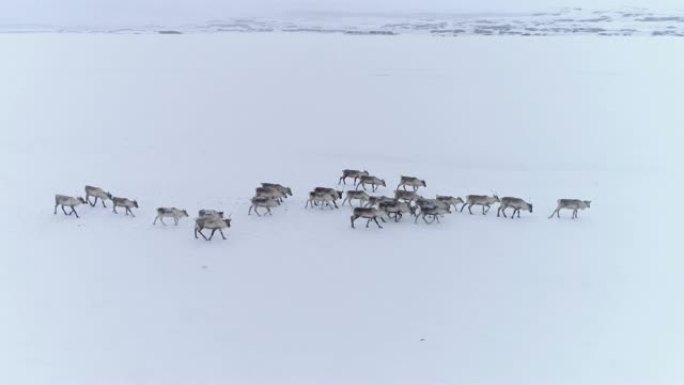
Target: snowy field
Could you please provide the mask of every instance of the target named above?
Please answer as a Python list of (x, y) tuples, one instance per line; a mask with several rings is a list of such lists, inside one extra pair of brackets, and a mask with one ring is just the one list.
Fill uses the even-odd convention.
[[(592, 384), (676, 384), (684, 382), (683, 254), (678, 246), (683, 132), (684, 40), (662, 38), (432, 38), (423, 36), (365, 37), (335, 35), (243, 34), (174, 36), (9, 34), (0, 35), (0, 196), (4, 204), (0, 225), (0, 384), (295, 384)], [(335, 186), (343, 168), (365, 168), (388, 181), (380, 193), (389, 195), (402, 173), (426, 179), (424, 194), (499, 194), (532, 200), (535, 212), (513, 221), (490, 215), (452, 214), (439, 224), (389, 223), (382, 229), (349, 226), (350, 210), (303, 209), (308, 190), (316, 186)], [(212, 242), (193, 239), (191, 217), (174, 226), (151, 226), (157, 206), (178, 206), (195, 214), (198, 208), (221, 208), (233, 215), (226, 242), (217, 235)], [(115, 195), (138, 199), (137, 218), (114, 214), (108, 209), (79, 206), (80, 219), (52, 214), (54, 193), (82, 195), (84, 184), (103, 186)], [(270, 217), (247, 216), (248, 202), (259, 182), (277, 182), (292, 187), (294, 195)], [(593, 206), (577, 219), (547, 219), (558, 198), (591, 199)]]

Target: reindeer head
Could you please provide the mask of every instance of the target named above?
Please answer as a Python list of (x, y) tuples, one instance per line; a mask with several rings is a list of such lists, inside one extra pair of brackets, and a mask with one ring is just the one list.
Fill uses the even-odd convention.
[(108, 198), (108, 199), (112, 200), (112, 194), (108, 192), (105, 193)]
[(494, 194), (493, 197), (495, 202), (500, 202), (500, 199), (497, 194)]
[(381, 186), (386, 187), (386, 184), (384, 179), (382, 179), (379, 181)]
[(421, 183), (423, 187), (427, 187), (426, 184), (425, 180), (420, 180)]
[(529, 211), (531, 213), (533, 213), (533, 205), (528, 203)]
[(336, 189), (336, 194), (337, 192), (338, 199), (342, 199), (343, 195), (343, 191), (337, 190)]
[(136, 200), (133, 200), (132, 202), (134, 207), (137, 208), (139, 208), (139, 206)]
[(85, 204), (86, 202), (86, 200), (82, 197), (78, 197), (77, 200), (81, 203)]
[(366, 170), (364, 170), (360, 172), (360, 175), (364, 176), (368, 176), (370, 175), (368, 171)]
[(293, 194), (291, 188), (287, 187), (285, 190), (287, 194), (287, 195), (292, 196)]
[(231, 227), (231, 219), (229, 218), (227, 219), (223, 219), (224, 224), (225, 222), (226, 227)]
[(184, 217), (189, 217), (189, 215), (187, 211), (186, 210), (182, 210), (181, 213)]
[(591, 201), (585, 201), (587, 200), (583, 201), (587, 208), (590, 208)]

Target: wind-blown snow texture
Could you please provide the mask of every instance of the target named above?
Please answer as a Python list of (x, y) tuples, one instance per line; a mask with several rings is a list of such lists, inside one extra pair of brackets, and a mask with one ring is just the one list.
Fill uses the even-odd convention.
[[(0, 220), (0, 384), (672, 384), (684, 381), (683, 286), (684, 265), (678, 245), (682, 128), (683, 42), (675, 39), (552, 38), (540, 39), (497, 38), (432, 39), (418, 36), (364, 38), (334, 35), (238, 34), (166, 36), (64, 35), (2, 35), (0, 70), (0, 192), (4, 208)], [(427, 179), (426, 194), (498, 193), (532, 200), (536, 211), (514, 221), (490, 215), (453, 214), (438, 224), (388, 223), (384, 229), (349, 228), (350, 208), (333, 211), (303, 209), (307, 191), (317, 185), (335, 186), (342, 168), (366, 168), (388, 181), (387, 195), (403, 173)], [(191, 218), (177, 226), (151, 226), (157, 206), (224, 209), (234, 217), (227, 241), (193, 239)], [(136, 218), (112, 214), (110, 209), (78, 207), (81, 219), (52, 214), (54, 193), (82, 194), (84, 184), (94, 184), (141, 203)], [(296, 195), (270, 217), (247, 216), (248, 200), (258, 182), (278, 182), (292, 187)], [(592, 199), (592, 208), (576, 219), (547, 220), (557, 198)]]

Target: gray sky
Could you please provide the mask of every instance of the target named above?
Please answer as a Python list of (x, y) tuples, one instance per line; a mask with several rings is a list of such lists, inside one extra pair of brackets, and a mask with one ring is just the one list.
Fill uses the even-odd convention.
[(552, 10), (564, 6), (583, 7), (591, 9), (613, 9), (623, 7), (644, 7), (657, 11), (680, 10), (684, 8), (684, 0), (0, 0), (0, 23), (38, 23), (98, 25), (117, 24), (171, 23), (195, 22), (239, 16), (271, 16), (291, 12), (386, 12), (390, 13), (409, 12), (520, 12)]

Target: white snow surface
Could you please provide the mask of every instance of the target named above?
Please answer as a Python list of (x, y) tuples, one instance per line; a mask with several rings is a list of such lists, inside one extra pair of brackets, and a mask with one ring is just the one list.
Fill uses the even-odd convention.
[[(4, 208), (0, 221), (0, 383), (5, 384), (634, 384), (675, 384), (684, 382), (684, 311), (682, 307), (684, 264), (678, 241), (684, 116), (682, 108), (684, 41), (676, 39), (585, 37), (435, 39), (424, 36), (368, 37), (312, 34), (86, 35), (0, 35), (0, 195)], [(497, 194), (532, 200), (535, 212), (513, 219), (455, 213), (432, 225), (405, 219), (378, 229), (360, 220), (356, 230), (349, 228), (350, 209), (303, 209), (308, 190), (316, 186), (335, 186), (343, 168), (365, 168), (388, 181), (379, 193), (389, 195), (401, 175), (416, 175), (428, 181), (423, 194)], [(221, 209), (233, 214), (227, 240), (195, 240), (192, 217), (175, 226), (152, 226), (156, 206)], [(139, 200), (135, 219), (100, 207), (78, 206), (79, 218), (52, 214), (54, 194), (82, 195), (85, 183), (104, 187), (115, 195)], [(292, 187), (294, 195), (270, 217), (247, 216), (249, 200), (259, 182), (277, 182)], [(547, 219), (558, 198), (590, 199), (593, 205), (576, 219)]]

